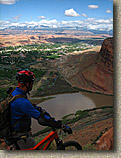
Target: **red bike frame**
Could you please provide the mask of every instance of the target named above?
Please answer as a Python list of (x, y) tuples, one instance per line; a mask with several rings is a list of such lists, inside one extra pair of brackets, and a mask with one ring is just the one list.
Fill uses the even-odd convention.
[(25, 149), (20, 149), (23, 150), (46, 150), (54, 139), (57, 140), (58, 138), (58, 136), (57, 131), (53, 131), (50, 133), (42, 140), (35, 146), (33, 148)]

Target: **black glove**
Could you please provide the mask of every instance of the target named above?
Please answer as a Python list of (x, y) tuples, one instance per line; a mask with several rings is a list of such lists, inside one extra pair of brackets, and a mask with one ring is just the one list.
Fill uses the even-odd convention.
[(55, 124), (55, 128), (61, 128), (62, 126), (62, 122), (63, 121), (59, 120), (54, 122), (57, 122)]
[(40, 107), (38, 107), (37, 110), (43, 114), (41, 115), (46, 115), (50, 117), (51, 117), (49, 113)]
[(65, 125), (64, 124), (62, 128), (65, 133), (67, 132), (68, 134), (72, 134), (72, 130), (69, 126)]

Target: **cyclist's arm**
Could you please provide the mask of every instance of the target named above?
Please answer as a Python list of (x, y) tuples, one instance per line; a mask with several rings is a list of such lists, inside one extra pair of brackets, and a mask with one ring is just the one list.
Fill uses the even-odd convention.
[(36, 119), (37, 119), (39, 124), (45, 126), (49, 126), (55, 128), (61, 128), (62, 124), (61, 121), (57, 121), (53, 118), (45, 111), (44, 112), (43, 108), (41, 112), (36, 109), (28, 100), (25, 100), (22, 107), (23, 107), (22, 109), (24, 113), (31, 117), (35, 118)]
[(55, 119), (50, 117), (46, 115), (41, 115), (40, 113), (40, 115), (37, 120), (38, 120), (38, 123), (44, 126), (49, 126), (53, 128), (62, 128), (62, 124), (60, 120), (56, 121)]

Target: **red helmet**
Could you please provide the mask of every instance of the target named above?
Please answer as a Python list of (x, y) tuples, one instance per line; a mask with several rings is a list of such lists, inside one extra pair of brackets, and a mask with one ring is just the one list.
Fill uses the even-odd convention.
[(16, 75), (16, 80), (18, 80), (18, 82), (22, 83), (20, 84), (28, 82), (33, 82), (35, 80), (35, 76), (33, 72), (32, 72), (27, 69), (19, 71), (18, 71)]

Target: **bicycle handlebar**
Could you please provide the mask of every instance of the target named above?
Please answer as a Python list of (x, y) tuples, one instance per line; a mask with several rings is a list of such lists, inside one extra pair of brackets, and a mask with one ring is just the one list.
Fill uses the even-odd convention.
[[(66, 133), (71, 134), (72, 134), (72, 129), (68, 126), (63, 124), (61, 129)], [(52, 128), (53, 131), (57, 130), (55, 129), (57, 128)]]

